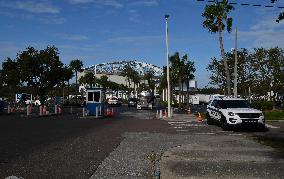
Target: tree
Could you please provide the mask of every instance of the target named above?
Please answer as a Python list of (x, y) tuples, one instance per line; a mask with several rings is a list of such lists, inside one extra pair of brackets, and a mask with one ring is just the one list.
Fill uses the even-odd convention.
[(67, 82), (67, 88), (68, 102), (70, 102), (69, 99), (69, 93), (70, 79), (74, 78), (73, 77), (73, 73), (71, 68), (69, 67), (64, 67), (63, 72), (61, 77), (62, 83), (61, 85), (63, 89), (62, 88), (63, 92), (63, 101), (64, 99), (64, 93), (65, 95), (64, 90), (65, 86), (65, 82)]
[(108, 86), (109, 88), (109, 84), (108, 77), (106, 75), (104, 75), (99, 78), (101, 79), (98, 79), (98, 84), (100, 84), (105, 90)]
[[(134, 90), (135, 88), (137, 92), (137, 88), (140, 84), (140, 82), (141, 78), (138, 72), (137, 71), (133, 71), (132, 78), (132, 80), (134, 84)], [(135, 87), (136, 85), (136, 89)]]
[(41, 104), (44, 105), (45, 101), (46, 95), (54, 86), (59, 85), (61, 81), (62, 81), (60, 77), (64, 71), (63, 64), (60, 60), (58, 55), (59, 55), (57, 48), (53, 46), (49, 46), (43, 50), (36, 50), (32, 47), (28, 47), (25, 51), (19, 52), (16, 59), (17, 63), (19, 76), (22, 83), (29, 87), (34, 88), (36, 92), (40, 95)]
[(124, 78), (125, 76), (128, 82), (128, 92), (130, 95), (130, 89), (131, 85), (130, 87), (132, 77), (133, 77), (134, 70), (132, 68), (129, 64), (125, 65), (122, 71), (122, 75)]
[(83, 66), (83, 62), (81, 60), (77, 59), (73, 60), (72, 60), (69, 65), (74, 72), (75, 72), (76, 88), (76, 104), (77, 102), (78, 86), (78, 79), (77, 75), (79, 71), (80, 72)]
[(144, 79), (147, 80), (148, 84), (148, 90), (152, 91), (153, 92), (155, 88), (155, 81), (153, 80), (154, 76), (154, 71), (152, 70), (148, 70), (144, 75)]
[(88, 85), (91, 89), (93, 86), (94, 84), (95, 86), (96, 79), (95, 75), (91, 72), (87, 72), (87, 73), (79, 78), (79, 83), (84, 85)]
[(228, 0), (223, 0), (219, 3), (218, 0), (214, 0), (214, 4), (212, 5), (206, 5), (206, 6), (202, 15), (205, 19), (203, 22), (203, 27), (208, 29), (210, 33), (219, 33), (219, 43), (225, 69), (226, 77), (227, 94), (231, 96), (231, 86), (230, 75), (228, 67), (227, 60), (225, 56), (225, 52), (223, 46), (222, 33), (226, 26), (227, 27), (227, 31), (231, 33), (233, 19), (227, 16), (234, 8), (233, 6), (229, 4)]
[(1, 79), (1, 85), (4, 87), (1, 87), (2, 89), (6, 88), (7, 96), (9, 96), (11, 98), (17, 91), (21, 85), (21, 83), (18, 66), (17, 61), (7, 58), (2, 64)]
[(186, 81), (187, 87), (187, 99), (186, 103), (187, 105), (187, 110), (189, 107), (189, 84), (190, 80), (193, 80), (195, 78), (194, 73), (196, 70), (194, 66), (194, 62), (190, 60), (188, 60), (188, 56), (186, 55), (182, 57), (184, 58), (183, 59), (185, 63), (184, 70), (183, 75), (184, 73), (184, 80)]
[[(260, 48), (256, 48), (251, 52), (245, 49), (241, 49), (238, 53), (238, 85), (238, 90), (241, 96), (247, 97), (249, 92), (249, 87), (255, 95), (260, 96), (267, 95), (267, 91), (268, 92), (272, 91), (279, 94), (284, 92), (284, 74), (283, 72), (284, 66), (283, 49), (277, 47), (268, 49)], [(207, 68), (211, 73), (210, 78), (210, 84), (217, 85), (220, 89), (224, 89), (226, 79), (224, 71), (224, 65), (222, 59), (219, 60), (213, 57)], [(229, 63), (228, 64), (230, 72), (234, 71), (233, 70), (233, 65), (234, 54), (230, 53), (225, 53), (226, 57)]]

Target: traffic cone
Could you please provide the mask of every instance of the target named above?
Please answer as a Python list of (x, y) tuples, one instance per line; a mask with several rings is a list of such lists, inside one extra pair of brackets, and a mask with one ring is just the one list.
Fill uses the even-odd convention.
[(33, 108), (32, 110), (32, 105), (30, 105), (29, 112), (29, 113), (33, 113), (32, 112)]
[(61, 114), (62, 110), (61, 111), (61, 107), (58, 107), (58, 114)]
[(46, 115), (46, 106), (44, 106), (43, 109), (43, 115)]
[(200, 122), (202, 122), (202, 117), (200, 112), (198, 112), (198, 122), (202, 123)]

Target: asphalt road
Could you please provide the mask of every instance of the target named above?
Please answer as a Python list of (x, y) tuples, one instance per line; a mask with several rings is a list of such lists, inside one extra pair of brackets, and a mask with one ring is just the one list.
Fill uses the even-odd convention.
[[(209, 126), (204, 123), (197, 123), (196, 119), (185, 116), (183, 120), (176, 119), (172, 121), (159, 120), (155, 119), (155, 111), (145, 110), (138, 111), (134, 108), (120, 107), (115, 109), (115, 117), (102, 119), (80, 118), (79, 114), (43, 117), (24, 117), (20, 115), (0, 115), (0, 179), (11, 175), (26, 178), (148, 178), (161, 166), (159, 159), (169, 162), (171, 171), (169, 175), (188, 178), (189, 177), (213, 178), (217, 177), (246, 178), (261, 177), (284, 178), (284, 170), (283, 155), (271, 148), (259, 144), (252, 140), (251, 136), (255, 132), (223, 132), (218, 126)], [(148, 159), (153, 153), (154, 161)], [(169, 171), (163, 170), (162, 175), (166, 173)], [(186, 160), (179, 160), (180, 156)], [(216, 164), (216, 160), (222, 160)]]

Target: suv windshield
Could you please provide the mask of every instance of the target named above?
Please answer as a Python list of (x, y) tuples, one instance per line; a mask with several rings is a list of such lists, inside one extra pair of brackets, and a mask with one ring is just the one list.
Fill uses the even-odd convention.
[(223, 109), (230, 108), (249, 108), (251, 107), (249, 103), (247, 101), (243, 100), (222, 100), (218, 101), (219, 106)]

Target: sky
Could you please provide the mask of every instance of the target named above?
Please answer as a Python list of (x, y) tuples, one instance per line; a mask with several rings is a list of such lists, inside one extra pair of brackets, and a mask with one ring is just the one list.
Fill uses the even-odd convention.
[[(206, 68), (212, 57), (220, 58), (220, 52), (218, 40), (218, 34), (211, 34), (202, 25), (203, 19), (201, 15), (206, 4), (211, 4), (206, 1), (202, 2), (195, 0), (0, 0), (0, 63), (9, 57), (14, 59), (19, 51), (24, 51), (29, 45), (38, 49), (43, 49), (50, 45), (56, 46), (59, 50), (61, 60), (65, 65), (75, 58), (83, 61), (85, 67), (100, 63), (122, 60), (135, 60), (147, 62), (161, 67), (166, 65), (165, 24), (164, 14), (169, 14), (169, 54), (179, 52), (181, 56), (187, 54), (195, 64), (196, 70), (195, 75), (199, 88), (208, 85), (210, 73)], [(233, 19), (233, 28), (238, 28), (238, 47), (250, 49), (261, 47), (269, 48), (277, 46), (284, 49), (284, 22), (276, 23), (275, 21), (280, 11), (284, 10), (276, 7), (284, 7), (284, 2), (279, 0), (275, 4), (271, 4), (269, 0), (232, 0), (229, 2), (236, 2), (235, 9), (230, 15)], [(230, 33), (224, 32), (224, 45), (225, 51), (230, 51), (234, 46), (234, 32)], [(241, 6), (240, 3), (260, 4), (262, 7)], [(274, 5), (274, 7), (264, 7), (266, 5)]]

